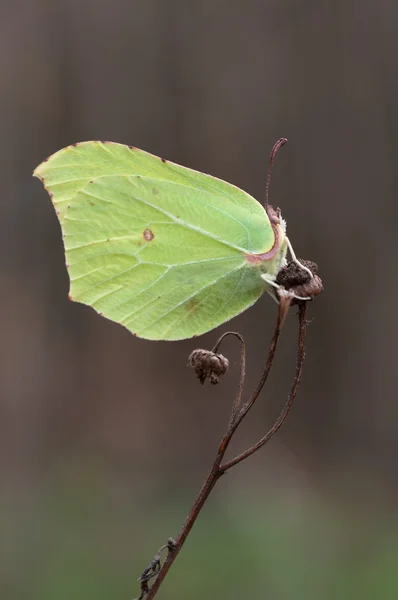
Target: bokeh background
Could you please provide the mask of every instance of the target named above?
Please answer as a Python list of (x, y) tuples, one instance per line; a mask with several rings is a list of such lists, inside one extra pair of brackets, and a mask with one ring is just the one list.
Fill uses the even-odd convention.
[[(262, 200), (270, 148), (279, 136), (290, 138), (274, 169), (271, 202), (282, 207), (297, 255), (319, 262), (326, 291), (311, 305), (304, 378), (296, 404), (286, 424), (268, 446), (220, 481), (158, 596), (162, 600), (263, 598), (267, 600), (394, 599), (398, 597), (397, 429), (398, 421), (396, 353), (398, 170), (398, 3), (388, 0), (200, 0), (0, 0), (0, 282), (0, 597), (5, 600), (80, 600), (131, 599), (139, 594), (136, 579), (168, 536), (176, 536), (211, 463), (227, 418), (237, 379), (238, 351), (232, 340), (223, 347), (234, 367), (221, 386), (201, 388), (186, 365), (189, 352), (200, 342), (156, 343), (140, 340), (81, 305), (69, 303), (60, 231), (50, 200), (31, 172), (46, 156), (71, 143), (89, 139), (107, 139), (133, 145), (230, 181)], [(269, 386), (232, 445), (235, 453), (258, 439), (272, 423), (285, 400), (294, 371), (296, 324), (290, 315)], [(268, 296), (247, 312), (199, 341), (209, 348), (220, 333), (232, 327), (245, 335), (249, 357), (247, 394), (254, 385), (263, 365), (275, 315), (275, 306)]]

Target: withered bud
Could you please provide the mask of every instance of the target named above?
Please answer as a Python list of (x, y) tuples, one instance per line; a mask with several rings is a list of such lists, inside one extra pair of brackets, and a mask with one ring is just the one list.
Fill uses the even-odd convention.
[(189, 355), (189, 365), (195, 369), (196, 376), (203, 385), (207, 379), (214, 385), (219, 383), (219, 378), (227, 372), (229, 365), (228, 359), (221, 354), (217, 354), (211, 351), (203, 349), (196, 349)]
[[(309, 273), (294, 261), (289, 262), (287, 265), (280, 270), (276, 278), (276, 283), (280, 285), (286, 290), (292, 290), (295, 295), (302, 297), (313, 297), (321, 293), (323, 289), (322, 281), (318, 275), (318, 268), (317, 264), (311, 261), (299, 259), (300, 263), (307, 267), (312, 273), (314, 277), (311, 278)], [(292, 303), (296, 303), (294, 300)]]

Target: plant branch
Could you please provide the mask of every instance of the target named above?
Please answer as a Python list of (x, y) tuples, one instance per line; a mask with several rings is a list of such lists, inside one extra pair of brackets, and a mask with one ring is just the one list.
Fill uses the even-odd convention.
[(237, 428), (248, 413), (254, 404), (261, 392), (268, 378), (272, 366), (276, 351), (277, 345), (281, 331), (282, 322), (284, 319), (283, 312), (279, 309), (277, 321), (274, 331), (269, 350), (267, 360), (258, 384), (256, 388), (250, 397), (244, 404), (234, 424), (234, 431)]
[(299, 335), (297, 356), (296, 369), (295, 375), (289, 395), (288, 399), (279, 416), (271, 428), (258, 442), (248, 449), (229, 461), (219, 466), (224, 472), (228, 470), (253, 454), (262, 447), (275, 435), (282, 425), (287, 417), (291, 409), (297, 393), (300, 383), (302, 374), (305, 355), (306, 314), (306, 303), (302, 303), (299, 308)]
[(226, 332), (219, 338), (212, 350), (212, 352), (217, 353), (220, 346), (222, 342), (226, 337), (230, 335), (235, 336), (239, 340), (240, 348), (240, 373), (239, 382), (235, 399), (232, 409), (231, 414), (231, 420), (234, 419), (237, 412), (240, 407), (242, 400), (243, 391), (246, 372), (246, 349), (244, 339), (242, 335), (236, 332)]
[[(259, 383), (247, 401), (242, 404), (242, 398), (246, 365), (246, 352), (244, 340), (240, 334), (233, 332), (228, 332), (219, 338), (212, 351), (216, 353), (226, 336), (233, 335), (240, 341), (240, 378), (227, 429), (220, 442), (215, 460), (198, 496), (189, 513), (176, 540), (168, 540), (168, 554), (159, 570), (156, 561), (156, 570), (157, 576), (150, 589), (148, 589), (148, 575), (142, 576), (141, 593), (140, 599), (153, 600), (171, 566), (178, 555), (208, 497), (219, 479), (228, 470), (251, 455), (268, 442), (281, 426), (289, 413), (300, 383), (304, 357), (304, 344), (306, 328), (306, 303), (301, 303), (299, 309), (299, 334), (296, 373), (287, 402), (282, 412), (273, 426), (264, 437), (246, 451), (227, 462), (222, 464), (228, 446), (237, 428), (255, 403), (265, 384), (272, 366), (281, 329), (284, 318), (283, 310), (280, 309), (274, 332), (269, 349), (267, 359)], [(148, 569), (143, 572), (147, 573)]]

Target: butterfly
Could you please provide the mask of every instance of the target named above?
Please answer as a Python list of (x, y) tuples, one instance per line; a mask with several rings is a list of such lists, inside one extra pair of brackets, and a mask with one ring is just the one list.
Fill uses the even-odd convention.
[(184, 167), (131, 146), (111, 142), (91, 141), (73, 144), (52, 155), (35, 169), (34, 175), (40, 179), (51, 196), (61, 227), (70, 282), (70, 299), (90, 306), (102, 315), (122, 325), (135, 335), (152, 340), (177, 340), (200, 335), (231, 319), (251, 306), (267, 291), (277, 302), (283, 286), (278, 281), (278, 275), (286, 265), (288, 252), (307, 278), (313, 278), (313, 272), (296, 258), (286, 232), (286, 224), (279, 209), (274, 210), (267, 201), (272, 165), (278, 150), (287, 141), (283, 137), (273, 147), (267, 181), (265, 207), (246, 192), (231, 184), (209, 175)]

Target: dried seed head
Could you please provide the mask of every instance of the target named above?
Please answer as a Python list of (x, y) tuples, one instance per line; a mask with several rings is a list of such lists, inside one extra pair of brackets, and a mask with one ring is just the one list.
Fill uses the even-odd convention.
[(203, 385), (207, 379), (214, 385), (219, 383), (219, 378), (227, 372), (229, 365), (228, 359), (221, 354), (217, 354), (211, 351), (203, 349), (196, 349), (189, 355), (189, 365), (195, 369), (196, 376)]
[[(312, 297), (320, 294), (323, 289), (322, 281), (318, 275), (318, 267), (315, 262), (299, 259), (302, 264), (308, 268), (313, 273), (313, 277), (311, 278), (308, 272), (300, 267), (301, 266), (294, 261), (290, 262), (280, 270), (276, 278), (276, 282), (286, 290), (292, 290), (296, 296), (305, 297)], [(295, 301), (292, 302), (294, 305)]]

